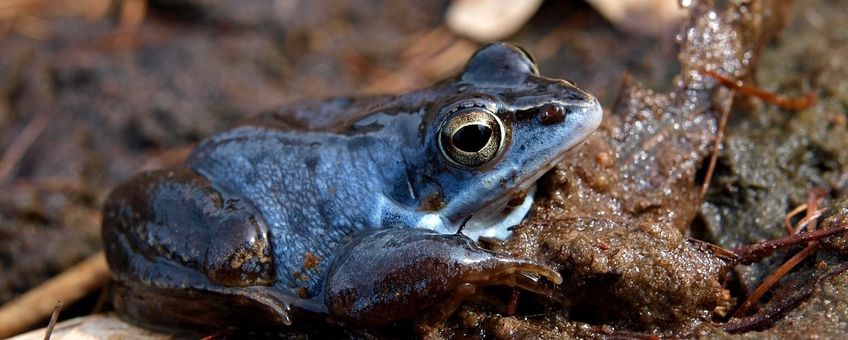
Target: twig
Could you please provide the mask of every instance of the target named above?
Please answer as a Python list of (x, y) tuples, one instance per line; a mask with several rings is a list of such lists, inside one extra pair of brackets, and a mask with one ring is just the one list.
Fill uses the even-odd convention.
[[(58, 322), (55, 327), (52, 336), (63, 339), (133, 339), (166, 340), (185, 337), (167, 330), (156, 331), (134, 325), (123, 320), (114, 313), (100, 313), (75, 318)], [(43, 327), (17, 336), (14, 339), (27, 340), (42, 340), (47, 327)], [(225, 337), (226, 333), (215, 333), (209, 339), (221, 339)]]
[(696, 239), (691, 238), (687, 238), (688, 243), (694, 246), (698, 249), (702, 251), (709, 251), (715, 257), (732, 265), (737, 265), (740, 261), (740, 257), (737, 255), (735, 250), (730, 250), (708, 242)]
[(700, 195), (702, 201), (709, 187), (714, 171), (716, 165), (720, 147), (723, 139), (724, 133), (731, 108), (732, 100), (728, 100), (724, 107), (723, 106), (722, 111), (717, 129), (716, 136), (714, 140), (713, 146), (706, 174), (701, 188)]
[[(811, 223), (810, 230), (815, 229), (815, 218), (819, 217), (826, 209), (822, 209), (818, 211), (815, 209), (820, 201), (826, 194), (825, 188), (814, 188), (810, 190), (808, 197), (808, 202), (798, 206), (788, 213), (784, 218), (783, 224), (788, 235), (796, 234), (800, 232), (801, 229)], [(800, 213), (805, 211), (807, 212), (807, 216), (796, 224), (794, 228), (791, 223), (791, 219)]]
[(724, 86), (737, 90), (743, 94), (756, 97), (786, 110), (796, 111), (808, 108), (816, 102), (817, 98), (815, 93), (811, 92), (804, 96), (800, 97), (791, 97), (778, 94), (745, 84), (740, 80), (735, 80), (719, 73), (715, 71), (703, 70), (702, 73), (713, 78)]
[[(823, 275), (819, 275), (813, 282), (809, 282), (803, 283), (799, 281), (789, 282), (785, 288), (781, 288), (783, 292), (775, 292), (776, 296), (764, 306), (764, 309), (753, 315), (740, 318), (732, 318), (724, 325), (724, 330), (729, 333), (740, 333), (758, 330), (763, 330), (773, 325), (784, 316), (793, 308), (812, 295), (814, 289), (825, 281), (848, 270), (848, 263), (845, 263)], [(788, 294), (784, 294), (788, 290), (792, 290)]]
[(21, 159), (32, 144), (43, 132), (49, 122), (47, 114), (39, 113), (31, 120), (20, 134), (15, 138), (7, 149), (0, 158), (0, 184), (5, 183)]
[(795, 234), (794, 229), (791, 224), (791, 219), (796, 215), (806, 210), (808, 204), (804, 203), (795, 208), (787, 214), (784, 218), (784, 227), (788, 235)]
[(814, 187), (808, 192), (807, 212), (806, 221), (802, 220), (795, 229), (795, 233), (799, 233), (803, 227), (800, 223), (808, 224), (808, 230), (813, 230), (817, 229), (817, 219), (826, 209), (817, 210), (819, 204), (822, 198), (824, 198), (827, 194), (827, 189), (822, 187)]
[(768, 276), (764, 280), (758, 287), (733, 314), (732, 318), (738, 318), (744, 315), (747, 310), (755, 303), (775, 284), (799, 263), (818, 250), (818, 242), (812, 242), (812, 244), (808, 246), (791, 258)]
[[(748, 296), (741, 306), (735, 312), (732, 317), (737, 318), (742, 317), (747, 311), (751, 307), (775, 284), (787, 274), (791, 270), (800, 263), (818, 250), (819, 246), (818, 241), (811, 241), (802, 251), (796, 254), (791, 258), (766, 277), (763, 281), (752, 294)], [(818, 209), (819, 200), (826, 194), (824, 189), (816, 188), (809, 191), (808, 198), (808, 202), (804, 205), (806, 209), (806, 216), (798, 222), (795, 228), (788, 228), (796, 234), (806, 225), (810, 226), (809, 230), (815, 230), (817, 218), (827, 209)]]
[(834, 227), (796, 234), (762, 242), (747, 246), (734, 249), (733, 251), (739, 258), (738, 264), (749, 264), (772, 254), (775, 250), (785, 248), (789, 246), (817, 240), (847, 231), (848, 229), (848, 223)]
[(807, 229), (814, 229), (816, 219), (821, 216), (821, 214), (828, 209), (821, 209), (817, 210), (806, 216), (798, 222), (793, 231), (796, 234), (800, 233), (803, 228), (809, 224), (813, 227)]
[(60, 313), (63, 307), (63, 303), (60, 301), (58, 301), (55, 306), (45, 334), (44, 340), (48, 340), (51, 338), (53, 331), (58, 319)]
[(5, 338), (26, 330), (34, 324), (51, 315), (56, 301), (63, 301), (67, 303), (73, 303), (93, 291), (103, 286), (110, 279), (110, 273), (103, 252), (99, 252), (55, 277), (47, 281), (0, 307), (0, 338)]

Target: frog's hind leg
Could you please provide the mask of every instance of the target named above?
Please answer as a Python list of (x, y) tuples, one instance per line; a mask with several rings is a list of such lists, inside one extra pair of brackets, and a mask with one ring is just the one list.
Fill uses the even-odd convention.
[(155, 326), (205, 326), (219, 328), (238, 318), (267, 319), (268, 323), (289, 324), (288, 298), (268, 287), (273, 281), (274, 273), (267, 227), (264, 221), (248, 201), (219, 193), (208, 180), (187, 168), (176, 168), (140, 174), (116, 188), (110, 195), (104, 208), (103, 237), (108, 261), (117, 282), (115, 308), (135, 321)]

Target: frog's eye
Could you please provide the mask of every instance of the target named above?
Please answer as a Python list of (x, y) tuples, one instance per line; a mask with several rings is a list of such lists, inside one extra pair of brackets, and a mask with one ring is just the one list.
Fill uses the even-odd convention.
[(450, 115), (440, 129), (439, 146), (444, 157), (452, 163), (464, 167), (477, 167), (485, 164), (496, 158), (503, 146), (504, 126), (498, 117), (484, 108), (473, 107), (458, 111)]

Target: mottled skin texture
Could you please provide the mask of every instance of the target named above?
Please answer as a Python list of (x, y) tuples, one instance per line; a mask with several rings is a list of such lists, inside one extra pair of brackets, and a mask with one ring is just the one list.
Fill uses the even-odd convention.
[[(261, 306), (251, 309), (268, 311), (254, 317), (290, 324), (289, 307), (329, 314), (348, 323), (372, 326), (407, 318), (437, 303), (453, 304), (479, 286), (504, 284), (542, 292), (545, 281), (561, 282), (559, 274), (544, 265), (488, 252), (457, 231), (462, 220), (473, 214), (475, 220), (491, 221), (514, 195), (524, 191), (599, 125), (602, 113), (596, 99), (569, 82), (541, 77), (528, 54), (509, 44), (490, 44), (477, 51), (461, 74), (431, 87), (404, 95), (305, 101), (255, 117), (239, 127), (207, 139), (196, 148), (183, 167), (139, 174), (114, 190), (105, 206), (103, 232), (108, 261), (120, 286), (117, 308), (135, 320), (218, 326), (224, 320), (210, 320), (232, 314), (227, 304)], [(471, 165), (458, 161), (445, 149), (484, 161)], [(466, 130), (465, 121), (479, 116), (490, 118)], [(218, 314), (202, 293), (223, 302)], [(477, 148), (485, 143), (498, 151), (489, 157)], [(454, 126), (465, 134), (448, 135), (444, 126)], [(205, 317), (190, 316), (202, 301)], [(174, 315), (162, 319), (159, 309)], [(383, 294), (392, 287), (397, 294)]]

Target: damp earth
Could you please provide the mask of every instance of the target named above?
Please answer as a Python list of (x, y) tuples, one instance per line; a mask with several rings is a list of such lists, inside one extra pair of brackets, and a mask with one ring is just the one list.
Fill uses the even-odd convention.
[[(495, 287), (468, 299), (445, 324), (416, 328), (415, 321), (374, 330), (352, 330), (318, 320), (291, 333), (269, 333), (283, 338), (322, 333), (367, 338), (416, 332), (437, 337), (549, 338), (621, 336), (792, 337), (841, 337), (848, 331), (848, 276), (845, 272), (847, 237), (838, 235), (785, 244), (753, 260), (740, 255), (755, 245), (788, 238), (787, 226), (803, 233), (848, 226), (848, 33), (848, 7), (838, 1), (817, 0), (777, 1), (696, 1), (682, 28), (662, 37), (636, 37), (620, 32), (585, 4), (545, 4), (523, 29), (509, 38), (537, 55), (543, 74), (576, 81), (601, 100), (606, 110), (602, 127), (541, 181), (530, 219), (515, 227), (509, 241), (482, 240), (484, 247), (545, 263), (560, 271), (565, 281), (544, 297)], [(181, 161), (193, 143), (261, 110), (298, 98), (369, 92), (398, 92), (424, 86), (455, 71), (475, 48), (475, 42), (445, 34), (439, 20), (447, 2), (388, 7), (371, 2), (299, 3), (297, 17), (262, 7), (188, 0), (176, 2), (150, 1), (143, 22), (127, 29), (118, 12), (99, 18), (31, 13), (18, 28), (0, 32), (0, 148), (5, 153), (27, 127), (46, 120), (43, 130), (0, 183), (0, 305), (101, 249), (99, 242), (100, 207), (110, 187), (141, 169), (159, 168)], [(738, 307), (786, 262), (802, 259), (740, 315)], [(101, 294), (97, 291), (65, 312), (64, 318), (89, 314)], [(785, 98), (807, 98), (812, 93), (816, 99), (804, 107), (787, 107)], [(719, 75), (759, 92), (721, 83)]]

